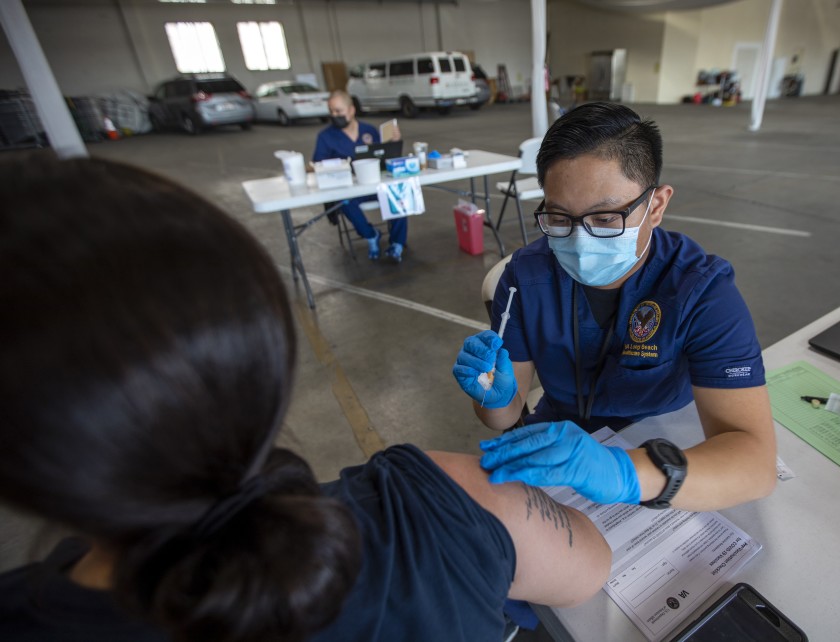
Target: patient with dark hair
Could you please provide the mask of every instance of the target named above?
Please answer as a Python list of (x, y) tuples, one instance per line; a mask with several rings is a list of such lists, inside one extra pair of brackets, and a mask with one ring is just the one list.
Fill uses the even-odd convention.
[(136, 168), (102, 160), (56, 160), (44, 151), (0, 163), (0, 501), (78, 534), (61, 541), (46, 559), (0, 575), (0, 640), (239, 641), (502, 640), (502, 605), (507, 597), (566, 607), (589, 599), (606, 581), (611, 554), (602, 536), (579, 511), (554, 503), (542, 491), (517, 483), (490, 486), (474, 455), (421, 451), (407, 444), (387, 448), (361, 466), (342, 470), (339, 480), (319, 485), (304, 459), (274, 444), (293, 393), (296, 346), (289, 301), (270, 257), (244, 228), (210, 203), (171, 181)]

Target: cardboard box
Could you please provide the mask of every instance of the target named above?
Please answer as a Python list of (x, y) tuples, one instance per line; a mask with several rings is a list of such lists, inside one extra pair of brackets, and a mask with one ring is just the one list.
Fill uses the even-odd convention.
[(397, 178), (416, 175), (420, 173), (420, 163), (419, 158), (412, 156), (386, 159), (386, 170), (392, 177)]
[(353, 177), (350, 162), (345, 159), (329, 159), (314, 163), (316, 181), (319, 189), (329, 189), (349, 186), (353, 186)]

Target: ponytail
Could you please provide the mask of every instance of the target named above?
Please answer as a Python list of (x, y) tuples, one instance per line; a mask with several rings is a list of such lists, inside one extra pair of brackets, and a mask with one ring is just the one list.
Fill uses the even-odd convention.
[(323, 497), (307, 463), (287, 450), (279, 449), (273, 452), (260, 478), (268, 490), (262, 497), (256, 498), (210, 532), (194, 527), (172, 533), (157, 528), (149, 536), (127, 543), (115, 569), (116, 593), (134, 610), (139, 612), (171, 634), (176, 641), (238, 642), (289, 641), (303, 640), (335, 619), (356, 578), (361, 562), (361, 543), (354, 517), (344, 505), (330, 498)]

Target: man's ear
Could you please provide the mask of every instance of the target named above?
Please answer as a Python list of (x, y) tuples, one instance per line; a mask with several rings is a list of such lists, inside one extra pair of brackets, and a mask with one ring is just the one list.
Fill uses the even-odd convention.
[(653, 194), (649, 215), (652, 226), (656, 227), (660, 225), (666, 208), (674, 192), (673, 186), (668, 185), (662, 185), (657, 188)]

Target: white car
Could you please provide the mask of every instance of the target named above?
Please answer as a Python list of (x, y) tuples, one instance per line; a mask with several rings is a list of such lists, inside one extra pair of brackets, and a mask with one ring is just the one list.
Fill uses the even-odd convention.
[(260, 85), (255, 92), (254, 104), (256, 111), (256, 119), (260, 121), (274, 121), (283, 126), (289, 126), (293, 121), (305, 118), (319, 118), (326, 123), (329, 116), (328, 101), (330, 94), (319, 89), (309, 84), (297, 81), (276, 81)]

